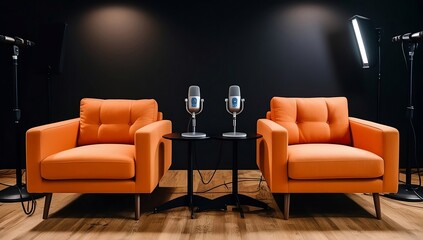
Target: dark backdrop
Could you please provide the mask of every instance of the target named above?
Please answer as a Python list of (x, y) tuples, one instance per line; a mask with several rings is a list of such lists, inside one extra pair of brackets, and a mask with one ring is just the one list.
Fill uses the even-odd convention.
[[(37, 47), (22, 49), (19, 58), (19, 83), (22, 117), (20, 138), (24, 138), (24, 131), (30, 127), (79, 116), (79, 100), (84, 97), (107, 98), (155, 98), (166, 119), (172, 120), (174, 132), (185, 132), (189, 118), (184, 102), (189, 85), (199, 85), (205, 102), (203, 112), (198, 117), (196, 130), (216, 135), (232, 129), (231, 116), (226, 112), (224, 99), (227, 95), (229, 85), (240, 85), (242, 97), (246, 99), (244, 112), (238, 117), (238, 130), (246, 132), (255, 132), (256, 120), (265, 116), (272, 96), (312, 97), (317, 96), (344, 96), (348, 97), (350, 115), (370, 120), (376, 120), (377, 69), (361, 69), (348, 22), (349, 17), (358, 14), (371, 18), (375, 26), (383, 28), (381, 45), (382, 53), (382, 77), (380, 122), (398, 128), (401, 133), (401, 165), (405, 160), (407, 122), (405, 113), (408, 102), (408, 78), (400, 45), (391, 43), (393, 35), (423, 30), (422, 1), (314, 1), (102, 1), (5, 1), (0, 4), (0, 34), (26, 38), (37, 42)], [(0, 168), (14, 168), (16, 146), (13, 119), (11, 46), (1, 43), (0, 47), (1, 101)], [(221, 157), (220, 168), (230, 168), (230, 145), (211, 140), (198, 145), (198, 168), (214, 169)], [(418, 94), (422, 87), (422, 49), (415, 53), (414, 92), (415, 124), (420, 165), (422, 136), (422, 96)], [(255, 146), (254, 141), (241, 143), (241, 168), (255, 169)], [(182, 143), (174, 143), (173, 169), (185, 168), (186, 146)]]

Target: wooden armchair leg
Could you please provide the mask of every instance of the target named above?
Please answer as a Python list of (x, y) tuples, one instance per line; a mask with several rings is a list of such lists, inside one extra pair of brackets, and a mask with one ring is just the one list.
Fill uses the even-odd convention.
[(140, 194), (135, 194), (135, 220), (139, 220), (140, 216)]
[(45, 201), (43, 213), (43, 219), (47, 219), (49, 214), (49, 210), (52, 198), (52, 193), (47, 193), (45, 197)]
[(373, 197), (376, 213), (376, 215), (377, 219), (381, 220), (382, 218), (381, 209), (379, 193), (373, 193)]
[(284, 219), (287, 220), (289, 219), (289, 215), (290, 201), (290, 195), (289, 193), (285, 193), (284, 196)]

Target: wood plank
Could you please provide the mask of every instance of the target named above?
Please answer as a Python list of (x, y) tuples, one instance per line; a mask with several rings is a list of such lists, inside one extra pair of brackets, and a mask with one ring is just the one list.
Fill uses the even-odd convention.
[[(50, 217), (46, 220), (42, 219), (44, 199), (37, 200), (37, 208), (33, 216), (28, 217), (23, 212), (20, 203), (0, 203), (0, 239), (132, 239), (209, 239), (213, 240), (224, 239), (348, 239), (423, 239), (423, 202), (402, 202), (380, 196), (383, 220), (376, 220), (372, 194), (291, 194), (290, 220), (283, 220), (283, 196), (270, 193), (264, 181), (259, 186), (260, 172), (256, 170), (242, 170), (239, 174), (239, 189), (240, 193), (259, 199), (269, 204), (274, 210), (266, 211), (244, 205), (245, 219), (240, 218), (239, 213), (230, 207), (225, 211), (209, 211), (197, 213), (195, 219), (190, 219), (189, 208), (182, 207), (155, 214), (151, 213), (155, 206), (186, 193), (186, 172), (172, 170), (165, 175), (157, 189), (151, 194), (141, 196), (141, 215), (139, 221), (133, 220), (133, 195), (89, 194), (80, 195), (72, 193), (54, 194), (50, 209)], [(231, 170), (218, 170), (210, 184), (203, 185), (196, 170), (194, 176), (194, 191), (198, 194), (212, 199), (231, 192)], [(0, 170), (0, 182), (11, 184), (15, 183), (13, 171)], [(213, 171), (200, 171), (206, 181), (211, 177)], [(417, 183), (414, 175), (413, 181)]]

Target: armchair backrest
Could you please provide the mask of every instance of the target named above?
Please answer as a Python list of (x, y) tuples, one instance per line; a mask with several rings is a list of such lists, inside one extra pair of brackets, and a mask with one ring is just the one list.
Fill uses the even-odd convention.
[(146, 125), (161, 119), (162, 115), (158, 110), (158, 103), (153, 99), (132, 100), (122, 99), (103, 99), (83, 98), (80, 103), (80, 125), (78, 141), (78, 145), (83, 145), (101, 143), (113, 143), (134, 144), (134, 133), (140, 128)]
[(279, 124), (288, 130), (288, 144), (314, 143), (332, 143), (350, 145), (351, 139), (349, 125), (347, 98), (343, 97), (319, 98), (296, 98), (272, 97), (270, 104), (270, 113), (267, 113), (267, 118)]

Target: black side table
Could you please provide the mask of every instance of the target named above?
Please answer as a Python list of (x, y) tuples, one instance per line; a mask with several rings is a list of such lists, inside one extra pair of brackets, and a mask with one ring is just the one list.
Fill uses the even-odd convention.
[(232, 176), (232, 185), (233, 183), (232, 193), (217, 198), (213, 200), (213, 204), (215, 205), (214, 209), (227, 209), (226, 206), (229, 205), (234, 205), (240, 212), (241, 217), (244, 218), (244, 213), (242, 209), (241, 205), (246, 205), (253, 206), (265, 209), (271, 209), (267, 204), (263, 202), (248, 196), (238, 193), (238, 142), (241, 141), (252, 140), (257, 139), (263, 136), (259, 134), (247, 134), (247, 137), (231, 137), (217, 136), (213, 136), (213, 138), (226, 141), (231, 141), (233, 145)]
[(188, 143), (187, 183), (187, 194), (171, 200), (158, 207), (154, 208), (154, 213), (178, 207), (187, 206), (189, 207), (191, 214), (191, 218), (194, 218), (195, 207), (201, 210), (205, 210), (212, 206), (212, 200), (204, 197), (193, 194), (193, 163), (195, 159), (195, 142), (209, 139), (209, 136), (203, 137), (184, 137), (179, 133), (171, 133), (163, 136), (163, 138), (168, 139), (174, 141), (187, 141)]

